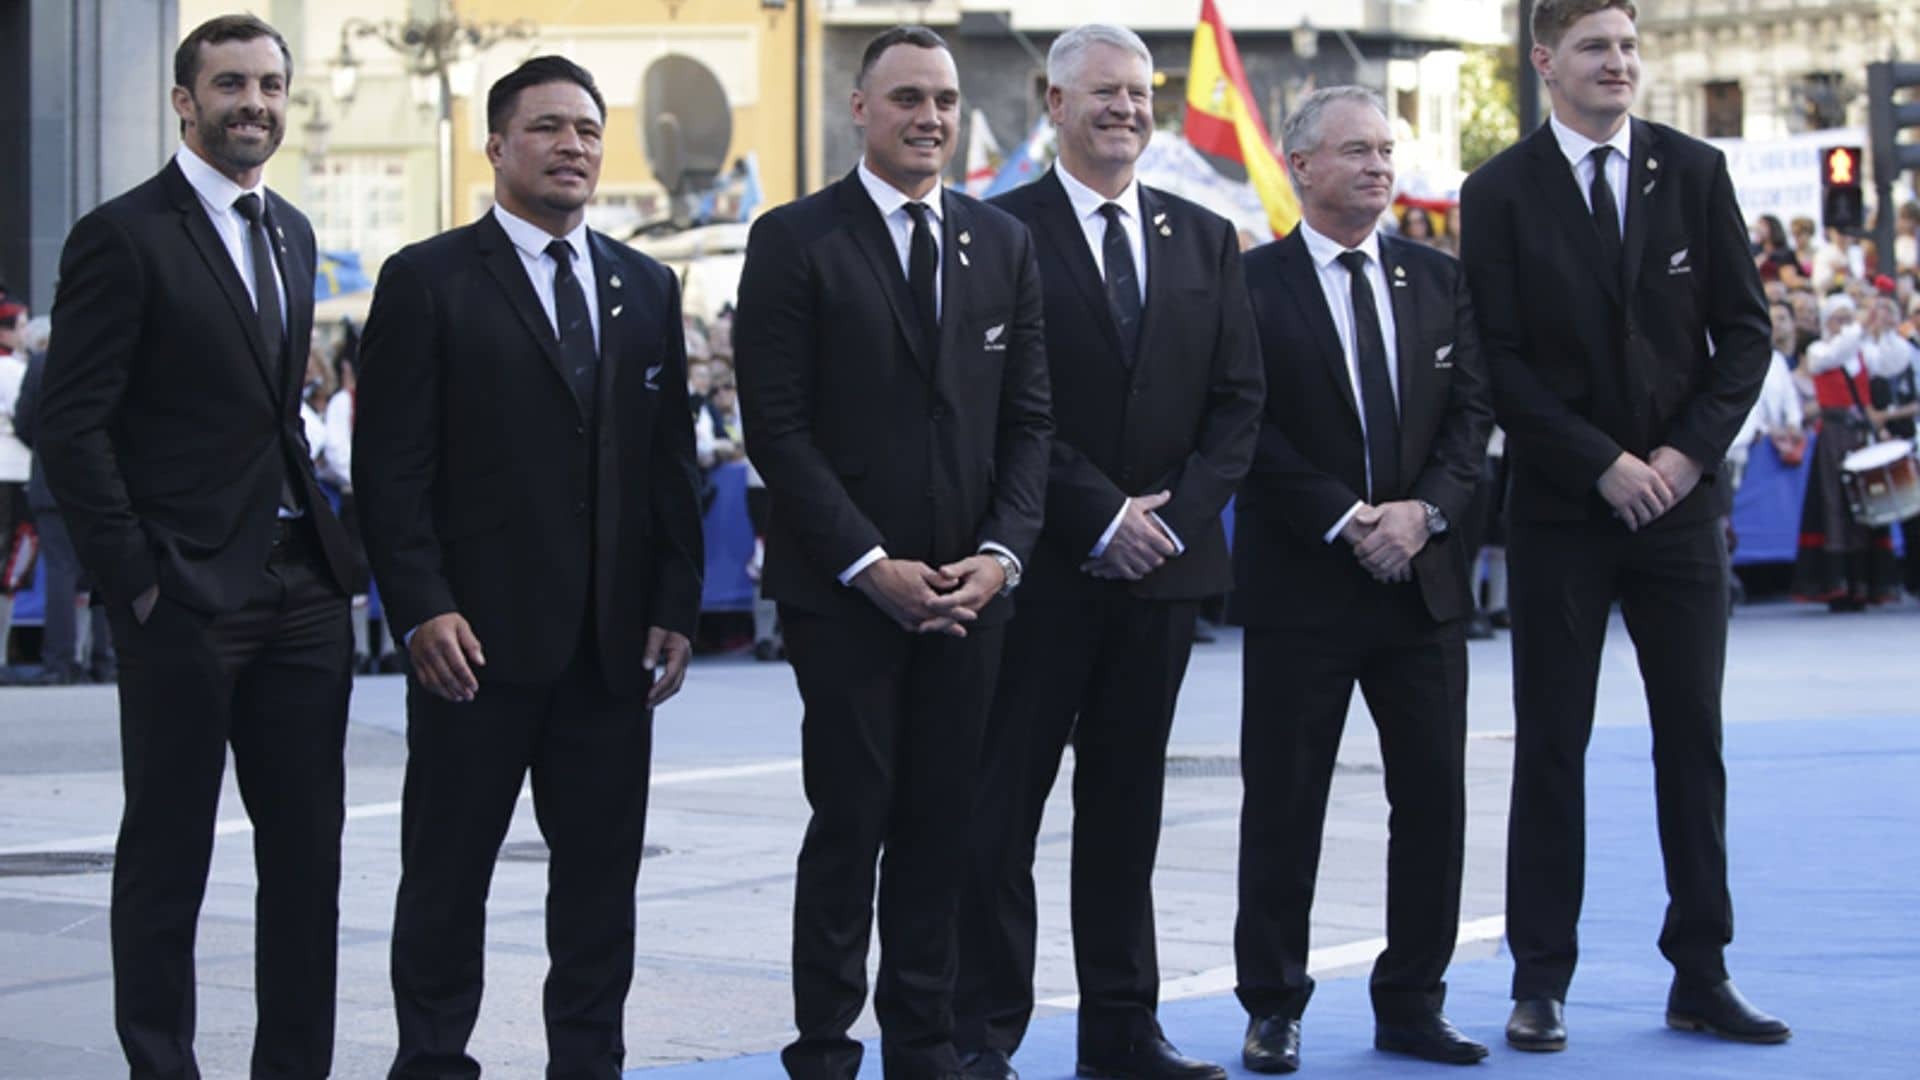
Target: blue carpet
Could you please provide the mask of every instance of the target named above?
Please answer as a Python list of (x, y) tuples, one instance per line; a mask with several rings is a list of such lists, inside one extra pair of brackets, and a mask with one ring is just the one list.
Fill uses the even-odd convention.
[[(1464, 1031), (1494, 1047), (1486, 1068), (1511, 1077), (1753, 1078), (1770, 1077), (1920, 1078), (1920, 934), (1914, 927), (1920, 884), (1920, 721), (1902, 719), (1740, 724), (1728, 730), (1729, 824), (1737, 936), (1728, 961), (1738, 984), (1756, 1003), (1790, 1021), (1796, 1034), (1786, 1046), (1746, 1046), (1667, 1030), (1662, 1020), (1669, 970), (1655, 948), (1665, 897), (1654, 823), (1650, 739), (1645, 726), (1599, 728), (1589, 754), (1589, 867), (1581, 933), (1583, 953), (1567, 1012), (1572, 1046), (1565, 1054), (1531, 1055), (1506, 1049), (1501, 1037), (1508, 1004), (1509, 963), (1504, 955), (1454, 965), (1446, 1012)], [(1379, 1054), (1371, 1049), (1371, 1018), (1364, 977), (1322, 981), (1305, 1019), (1302, 1075), (1404, 1077), (1446, 1075), (1446, 1067)], [(1237, 1074), (1244, 1015), (1230, 994), (1168, 1003), (1161, 1010), (1163, 1026), (1185, 1052), (1225, 1063)], [(1015, 1063), (1026, 1080), (1053, 1080), (1074, 1075), (1074, 1017), (1063, 1014), (1036, 1021)], [(745, 1080), (780, 1076), (777, 1057), (761, 1055), (627, 1074), (647, 1080)], [(870, 1045), (866, 1075), (878, 1075), (878, 1051)]]

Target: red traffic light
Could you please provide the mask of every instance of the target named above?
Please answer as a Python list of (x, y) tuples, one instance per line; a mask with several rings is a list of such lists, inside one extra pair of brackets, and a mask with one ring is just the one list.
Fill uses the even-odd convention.
[(1859, 167), (1861, 151), (1858, 147), (1833, 147), (1823, 151), (1823, 185), (1829, 187), (1858, 187), (1861, 182)]

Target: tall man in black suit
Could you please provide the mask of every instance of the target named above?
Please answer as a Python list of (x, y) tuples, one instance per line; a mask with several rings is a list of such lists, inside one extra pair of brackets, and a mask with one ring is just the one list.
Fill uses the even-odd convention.
[(194, 29), (177, 48), (172, 98), (184, 145), (160, 174), (80, 219), (63, 250), (37, 435), (39, 457), (85, 568), (106, 602), (119, 657), (124, 803), (111, 895), (116, 1025), (134, 1077), (195, 1077), (193, 944), (228, 746), (251, 823), (258, 880), (255, 1076), (323, 1077), (331, 1067), (345, 729), (351, 681), (348, 598), (364, 575), (314, 479), (297, 406), (311, 328), (315, 247), (306, 217), (262, 184), (262, 170), (283, 136), (292, 61), (280, 34), (252, 16), (221, 16)]
[(1727, 881), (1720, 701), (1727, 627), (1727, 555), (1720, 519), (1730, 495), (1714, 474), (1762, 384), (1770, 353), (1768, 313), (1722, 154), (1670, 128), (1629, 118), (1640, 72), (1633, 4), (1627, 0), (1540, 0), (1533, 10), (1533, 65), (1549, 87), (1552, 120), (1475, 172), (1462, 191), (1463, 247), (1512, 470), (1510, 568), (1515, 680), (1516, 746), (1508, 845), (1507, 934), (1516, 965), (1508, 1042), (1530, 1051), (1565, 1048), (1562, 1006), (1575, 966), (1584, 859), (1584, 753), (1591, 731), (1599, 662), (1612, 603), (1619, 601), (1645, 681), (1653, 734), (1659, 828), (1671, 901), (1659, 945), (1677, 971), (1668, 1003), (1668, 1024), (1755, 1042), (1787, 1039), (1787, 1026), (1747, 1005), (1729, 981), (1722, 956), (1733, 930)]
[(1234, 604), (1245, 624), (1239, 906), (1235, 940), (1239, 998), (1251, 1016), (1242, 1059), (1255, 1072), (1291, 1072), (1299, 1066), (1300, 1019), (1315, 984), (1307, 972), (1310, 918), (1328, 795), (1350, 697), (1357, 682), (1377, 728), (1389, 805), (1387, 941), (1370, 978), (1378, 1048), (1444, 1062), (1476, 1063), (1488, 1050), (1460, 1034), (1443, 1016), (1444, 976), (1457, 935), (1465, 818), (1466, 652), (1463, 621), (1470, 612), (1467, 548), (1452, 529), (1467, 513), (1491, 424), (1491, 401), (1464, 275), (1455, 260), (1420, 244), (1383, 236), (1376, 227), (1394, 192), (1393, 137), (1380, 100), (1372, 91), (1344, 85), (1310, 93), (1290, 114), (1282, 137), (1303, 220), (1288, 237), (1250, 252), (1245, 261), (1269, 386), (1255, 459), (1237, 507)]
[(994, 201), (1032, 229), (1045, 290), (1045, 326), (1055, 419), (1044, 528), (1024, 579), (989, 720), (968, 893), (962, 907), (959, 1037), (969, 1076), (1007, 1077), (1034, 1007), (1036, 912), (1032, 867), (1043, 810), (1068, 741), (1075, 745), (1072, 925), (1080, 989), (1079, 1062), (1089, 1076), (1220, 1077), (1219, 1066), (1181, 1057), (1163, 1037), (1156, 1019), (1158, 977), (1151, 885), (1160, 824), (1165, 749), (1201, 599), (1230, 589), (1231, 569), (1220, 513), (1248, 466), (1258, 419), (1262, 378), (1233, 226), (1193, 204), (1136, 183), (1132, 170), (1152, 133), (1151, 53), (1132, 31), (1096, 23), (1066, 31), (1050, 47), (1047, 101), (1061, 140), (1057, 165), (1039, 180)]
[(391, 966), (400, 1039), (390, 1078), (479, 1077), (481, 1068), (465, 1049), (481, 1003), (485, 902), (492, 869), (529, 770), (537, 819), (550, 851), (547, 921), (550, 968), (543, 993), (551, 1078), (618, 1078), (624, 1057), (622, 1010), (634, 968), (634, 891), (643, 845), (653, 711), (681, 687), (698, 608), (702, 563), (698, 492), (677, 279), (667, 269), (584, 224), (603, 158), (604, 102), (589, 73), (559, 56), (532, 58), (489, 89), (487, 154), (495, 174), (495, 206), (476, 222), (399, 251), (384, 265), (363, 338), (353, 479), (374, 577), (411, 658), (400, 877)]
[(888, 1077), (945, 1078), (957, 1072), (951, 1002), (956, 961), (955, 922), (981, 737), (1015, 585), (1040, 529), (1050, 428), (1039, 278), (1028, 233), (1015, 219), (938, 185), (956, 144), (959, 80), (945, 41), (923, 26), (884, 31), (867, 46), (851, 98), (853, 121), (863, 129), (863, 161), (837, 184), (763, 216), (753, 230), (740, 289), (735, 345), (749, 453), (772, 495), (763, 588), (777, 602), (804, 707), (803, 768), (812, 815), (797, 864), (792, 972), (799, 1037), (782, 1054), (792, 1077), (853, 1078), (862, 1048), (846, 1034), (866, 1001), (865, 960), (874, 907), (876, 857), (885, 852), (877, 890), (882, 957), (875, 995)]

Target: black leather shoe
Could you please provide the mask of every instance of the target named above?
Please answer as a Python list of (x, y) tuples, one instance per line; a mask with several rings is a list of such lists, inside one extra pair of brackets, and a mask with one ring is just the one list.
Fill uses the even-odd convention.
[(1293, 1073), (1300, 1067), (1300, 1043), (1301, 1025), (1299, 1020), (1280, 1016), (1255, 1017), (1250, 1019), (1243, 1047), (1243, 1065), (1249, 1070), (1260, 1073)]
[(1486, 1046), (1465, 1036), (1440, 1013), (1436, 1011), (1401, 1023), (1376, 1022), (1375, 1046), (1377, 1050), (1408, 1055), (1432, 1062), (1465, 1065), (1475, 1064), (1487, 1057), (1489, 1052)]
[(989, 1049), (964, 1055), (961, 1060), (961, 1075), (968, 1080), (1019, 1080), (1018, 1073), (1011, 1065), (1008, 1055), (1002, 1051)]
[(1541, 1052), (1562, 1051), (1567, 1047), (1567, 1037), (1562, 1002), (1549, 998), (1530, 998), (1516, 1001), (1506, 1027), (1506, 1039), (1513, 1048), (1525, 1051)]
[(1666, 1018), (1668, 1026), (1679, 1030), (1703, 1032), (1739, 1042), (1770, 1044), (1786, 1042), (1792, 1034), (1786, 1023), (1752, 1006), (1728, 979), (1708, 986), (1676, 979), (1670, 991)]
[(1226, 1071), (1218, 1065), (1182, 1056), (1163, 1036), (1150, 1036), (1111, 1053), (1093, 1054), (1081, 1052), (1076, 1070), (1079, 1077), (1101, 1080), (1226, 1080)]

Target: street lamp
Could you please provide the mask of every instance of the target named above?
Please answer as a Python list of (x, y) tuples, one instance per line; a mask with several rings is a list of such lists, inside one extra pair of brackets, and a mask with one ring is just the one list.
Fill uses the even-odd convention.
[(428, 108), (437, 103), (439, 186), (437, 194), (437, 227), (443, 232), (452, 225), (452, 73), (456, 68), (469, 72), (476, 57), (506, 40), (532, 40), (538, 36), (537, 25), (524, 18), (509, 23), (468, 21), (459, 17), (452, 0), (437, 0), (434, 17), (375, 21), (354, 17), (343, 22), (339, 52), (332, 65), (332, 91), (343, 105), (351, 102), (356, 91), (360, 64), (350, 45), (356, 39), (374, 39), (405, 58), (406, 68), (413, 81), (416, 100)]

